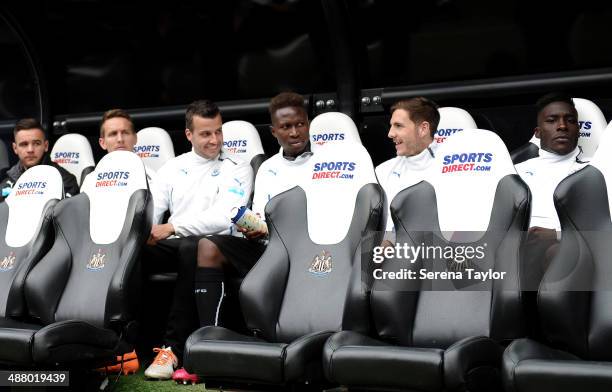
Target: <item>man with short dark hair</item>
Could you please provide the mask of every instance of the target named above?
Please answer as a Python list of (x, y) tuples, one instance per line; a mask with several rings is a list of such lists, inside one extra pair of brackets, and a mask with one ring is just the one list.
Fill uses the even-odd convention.
[(0, 183), (0, 202), (4, 200), (10, 193), (14, 184), (25, 171), (31, 167), (41, 164), (51, 165), (60, 171), (64, 186), (64, 193), (69, 197), (79, 193), (79, 189), (76, 177), (57, 164), (51, 161), (47, 153), (49, 144), (42, 126), (36, 119), (30, 118), (18, 120), (13, 131), (14, 135), (13, 150), (19, 159), (19, 162), (9, 169)]
[(112, 109), (104, 112), (100, 125), (100, 134), (99, 143), (101, 148), (108, 152), (118, 151), (119, 150), (132, 151), (137, 142), (137, 135), (135, 131), (133, 122), (130, 115), (124, 109)]
[[(437, 144), (433, 138), (440, 120), (440, 115), (438, 111), (438, 105), (433, 101), (423, 97), (417, 97), (396, 102), (391, 108), (391, 117), (388, 135), (395, 145), (397, 156), (377, 166), (376, 171), (378, 180), (385, 192), (387, 199), (387, 204), (390, 205), (393, 199), (400, 191), (421, 181), (427, 168), (432, 164)], [(393, 231), (394, 229), (390, 213), (387, 213), (386, 231)], [(391, 245), (390, 241), (385, 240), (384, 245)]]
[(223, 144), (222, 119), (217, 105), (207, 99), (191, 103), (187, 108), (185, 117), (186, 123), (185, 135), (192, 145), (192, 151), (180, 155), (166, 162), (157, 173), (154, 191), (154, 223), (159, 222), (166, 211), (170, 213), (169, 222), (153, 225), (148, 243), (143, 250), (141, 265), (145, 273), (177, 271), (178, 275), (164, 339), (164, 347), (155, 349), (159, 354), (145, 372), (145, 377), (157, 379), (169, 379), (177, 365), (178, 357), (182, 358), (183, 347), (188, 336), (198, 326), (193, 295), (196, 249), (199, 236), (210, 234), (230, 234), (234, 228), (231, 220), (233, 207), (247, 204), (252, 189), (253, 175), (252, 169), (248, 163), (228, 158), (221, 150)]
[[(271, 118), (271, 132), (281, 147), (279, 152), (261, 164), (255, 180), (255, 190), (252, 209), (258, 216), (263, 217), (266, 204), (273, 197), (297, 185), (296, 171), (308, 161), (312, 155), (310, 151), (308, 114), (304, 104), (304, 99), (301, 95), (291, 92), (284, 92), (272, 98), (268, 107)], [(225, 275), (229, 272), (244, 277), (264, 252), (266, 245), (260, 241), (267, 237), (267, 229), (255, 230), (238, 229), (246, 238), (226, 235), (217, 235), (207, 236), (200, 240), (198, 245), (197, 268), (195, 276), (195, 296), (200, 326), (219, 325), (220, 314), (223, 310), (224, 284)]]
[(579, 129), (578, 114), (571, 96), (563, 93), (550, 93), (540, 98), (536, 103), (537, 113), (537, 125), (534, 130), (536, 137), (540, 139), (540, 145), (539, 156), (518, 164), (515, 167), (518, 173), (530, 188), (532, 195), (530, 227), (527, 243), (529, 256), (543, 261), (541, 272), (545, 271), (549, 262), (556, 252), (558, 232), (560, 232), (560, 224), (553, 201), (553, 194), (558, 184), (567, 176), (581, 169), (587, 163), (581, 160), (582, 151), (578, 145)]

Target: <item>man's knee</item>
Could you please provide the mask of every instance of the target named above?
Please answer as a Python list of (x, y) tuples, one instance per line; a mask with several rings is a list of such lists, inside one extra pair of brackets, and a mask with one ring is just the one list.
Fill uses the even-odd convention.
[(221, 268), (225, 260), (223, 255), (215, 243), (203, 237), (198, 243), (197, 258), (198, 267), (211, 268)]

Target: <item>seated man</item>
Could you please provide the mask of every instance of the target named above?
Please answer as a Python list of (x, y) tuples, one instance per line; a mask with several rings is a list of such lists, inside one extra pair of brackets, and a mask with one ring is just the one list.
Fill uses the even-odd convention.
[(183, 347), (188, 336), (197, 326), (193, 293), (197, 236), (209, 234), (231, 234), (233, 227), (231, 220), (233, 207), (247, 204), (252, 189), (253, 173), (249, 163), (228, 159), (221, 150), (223, 144), (222, 119), (218, 108), (212, 101), (203, 100), (194, 102), (187, 107), (185, 119), (186, 125), (185, 133), (193, 149), (168, 161), (157, 173), (153, 190), (154, 204), (154, 222), (159, 222), (166, 211), (171, 213), (167, 223), (153, 225), (148, 243), (142, 251), (141, 266), (145, 274), (161, 272), (177, 271), (178, 275), (164, 340), (164, 347), (155, 349), (159, 354), (145, 372), (145, 377), (157, 379), (169, 379), (182, 355)]
[(66, 197), (70, 197), (79, 193), (79, 187), (75, 176), (57, 164), (51, 161), (49, 156), (46, 153), (49, 147), (49, 143), (41, 124), (36, 119), (30, 118), (25, 118), (17, 122), (13, 131), (14, 135), (13, 150), (19, 159), (19, 162), (9, 169), (0, 183), (0, 202), (4, 200), (10, 193), (14, 184), (25, 171), (31, 167), (41, 164), (50, 165), (58, 169), (62, 177)]
[[(311, 156), (309, 140), (309, 123), (303, 97), (297, 93), (285, 92), (276, 96), (270, 101), (269, 110), (271, 118), (271, 132), (281, 147), (281, 151), (261, 164), (255, 182), (255, 192), (253, 202), (253, 211), (263, 217), (266, 204), (273, 197), (295, 186), (296, 182), (295, 173), (298, 167), (305, 164)], [(260, 241), (267, 236), (267, 230), (257, 231), (240, 230), (246, 238), (224, 235), (208, 236), (200, 240), (198, 245), (197, 268), (195, 276), (195, 294), (200, 326), (218, 325), (224, 293), (224, 271), (232, 271), (242, 277), (246, 275), (265, 250), (265, 245)]]
[(566, 177), (582, 168), (586, 163), (581, 160), (581, 149), (577, 146), (579, 134), (579, 127), (577, 111), (572, 98), (568, 95), (560, 93), (551, 93), (540, 98), (536, 103), (537, 111), (537, 125), (535, 129), (535, 136), (540, 139), (540, 145), (539, 156), (518, 164), (515, 167), (518, 173), (530, 188), (532, 195), (532, 201), (530, 225), (526, 251), (527, 257), (534, 262), (528, 265), (539, 265), (541, 269), (538, 276), (546, 270), (548, 263), (553, 257), (558, 245), (557, 234), (560, 230), (560, 223), (553, 203), (553, 194), (558, 184)]
[[(426, 170), (433, 161), (435, 149), (438, 144), (433, 140), (440, 118), (437, 103), (423, 97), (417, 97), (396, 102), (391, 108), (391, 117), (388, 135), (395, 145), (397, 156), (379, 165), (376, 169), (377, 178), (385, 192), (388, 206), (393, 199), (400, 191), (421, 181)], [(386, 232), (394, 231), (393, 221), (388, 211), (387, 218)], [(382, 242), (384, 246), (393, 246), (389, 238)]]
[(121, 109), (111, 109), (104, 113), (100, 126), (100, 134), (99, 143), (101, 148), (108, 152), (118, 151), (123, 150), (132, 152), (137, 142), (137, 135), (135, 131), (133, 122), (130, 115), (125, 111)]

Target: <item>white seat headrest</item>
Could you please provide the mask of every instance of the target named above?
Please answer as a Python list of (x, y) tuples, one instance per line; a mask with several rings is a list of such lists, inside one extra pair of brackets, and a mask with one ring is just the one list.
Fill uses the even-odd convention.
[(109, 244), (117, 240), (122, 230), (129, 201), (133, 193), (141, 189), (148, 189), (146, 174), (143, 162), (136, 154), (128, 151), (114, 151), (104, 156), (95, 169), (87, 178), (80, 192), (87, 194), (90, 201), (90, 232), (92, 240), (98, 244)]
[(580, 98), (573, 98), (578, 113), (578, 117), (580, 128), (580, 134), (578, 144), (582, 149), (583, 154), (582, 155), (583, 160), (590, 160), (594, 155), (598, 147), (602, 134), (606, 128), (607, 124), (605, 117), (600, 109), (596, 104), (589, 100)]
[(14, 247), (21, 247), (30, 242), (40, 226), (41, 215), (46, 204), (51, 200), (55, 199), (60, 200), (63, 196), (63, 181), (60, 173), (55, 167), (47, 165), (37, 165), (25, 171), (14, 185), (12, 191), (6, 199), (6, 203), (9, 207), (9, 216), (5, 239), (7, 245)]
[(475, 129), (477, 126), (473, 118), (466, 110), (455, 107), (442, 107), (438, 109), (440, 116), (440, 120), (433, 139), (438, 143), (443, 143), (446, 139), (448, 137), (464, 129)]
[(157, 127), (148, 127), (140, 130), (137, 134), (137, 143), (134, 147), (134, 151), (143, 161), (147, 168), (153, 171), (157, 171), (168, 160), (175, 157), (174, 147), (171, 139), (169, 135), (164, 129)]
[(264, 153), (259, 134), (254, 125), (246, 121), (236, 120), (224, 123), (222, 127), (223, 135), (223, 149), (228, 157), (235, 157), (245, 162), (250, 163), (253, 157)]
[(598, 169), (604, 177), (608, 191), (609, 210), (612, 214), (612, 159), (609, 158), (612, 154), (612, 120), (604, 132), (602, 134), (600, 139), (598, 148), (590, 162), (590, 164)]
[(81, 182), (81, 176), (84, 169), (95, 166), (92, 149), (88, 140), (85, 136), (78, 134), (67, 134), (60, 137), (55, 143), (51, 151), (51, 160), (65, 169), (76, 177), (79, 186)]
[(477, 129), (465, 129), (447, 140), (438, 148), (434, 162), (428, 171), (425, 178), (435, 189), (436, 194), (439, 225), (442, 232), (461, 231), (482, 232), (487, 231), (498, 182), (507, 175), (516, 173), (512, 160), (505, 145), (498, 135), (489, 131)]
[(304, 190), (307, 196), (307, 206), (308, 228), (311, 240), (318, 244), (334, 244), (342, 241), (348, 231), (354, 212), (356, 197), (363, 185), (376, 182), (374, 167), (367, 151), (362, 145), (353, 143), (344, 145), (330, 144), (320, 147), (303, 167), (305, 171), (300, 185)]
[(346, 145), (356, 143), (362, 145), (357, 127), (351, 118), (344, 113), (336, 112), (326, 112), (315, 117), (310, 124), (310, 130), (311, 150), (314, 154), (321, 146), (329, 144), (339, 144)]

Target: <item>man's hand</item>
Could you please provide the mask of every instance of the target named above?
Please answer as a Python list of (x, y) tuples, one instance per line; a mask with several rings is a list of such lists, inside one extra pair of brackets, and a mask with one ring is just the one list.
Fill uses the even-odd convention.
[(175, 233), (174, 226), (170, 223), (165, 223), (167, 224), (153, 225), (150, 236), (146, 244), (154, 245), (159, 241), (167, 238)]
[(557, 232), (553, 229), (549, 229), (535, 226), (528, 229), (528, 238), (529, 238), (528, 242), (543, 241), (548, 241), (557, 240)]
[(266, 230), (259, 231), (255, 230), (252, 231), (245, 228), (238, 227), (238, 231), (244, 234), (245, 237), (250, 240), (258, 240), (256, 239), (264, 238), (268, 235), (268, 231)]

